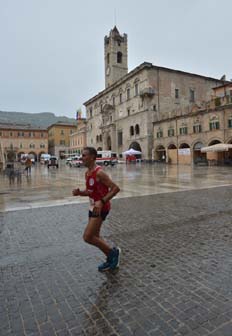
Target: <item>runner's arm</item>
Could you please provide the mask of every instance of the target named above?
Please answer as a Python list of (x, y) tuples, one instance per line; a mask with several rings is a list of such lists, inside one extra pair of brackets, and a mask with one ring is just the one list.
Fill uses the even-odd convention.
[(75, 188), (72, 192), (73, 196), (89, 196), (90, 194), (88, 190), (85, 190), (81, 191), (78, 187), (76, 190)]
[(94, 208), (93, 209), (93, 213), (97, 215), (100, 215), (102, 209), (105, 203), (112, 199), (120, 190), (120, 189), (110, 178), (104, 171), (100, 170), (99, 170), (96, 175), (98, 180), (103, 184), (109, 188), (109, 192), (100, 200), (95, 202)]
[(120, 189), (111, 179), (103, 170), (99, 170), (97, 173), (97, 177), (101, 183), (102, 183), (105, 185), (109, 188), (109, 192), (103, 197), (102, 202), (103, 203), (105, 203), (112, 199), (120, 190)]

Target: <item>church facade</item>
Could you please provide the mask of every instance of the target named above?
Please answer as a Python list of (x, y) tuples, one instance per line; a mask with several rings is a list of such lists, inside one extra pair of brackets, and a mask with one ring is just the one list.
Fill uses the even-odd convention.
[(220, 80), (208, 77), (154, 65), (147, 62), (141, 64), (128, 73), (128, 40), (126, 34), (121, 35), (115, 26), (104, 40), (105, 76), (105, 89), (84, 103), (86, 108), (87, 124), (87, 144), (95, 147), (99, 149), (116, 151), (119, 155), (130, 148), (141, 151), (143, 160), (150, 160), (154, 159), (154, 123), (171, 118), (189, 113), (196, 107), (200, 108), (205, 102), (210, 100), (212, 89), (223, 84)]

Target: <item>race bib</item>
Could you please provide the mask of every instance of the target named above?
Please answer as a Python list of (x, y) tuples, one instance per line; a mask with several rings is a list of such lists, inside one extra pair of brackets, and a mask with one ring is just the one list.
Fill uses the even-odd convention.
[(95, 179), (91, 178), (89, 180), (89, 185), (92, 186), (94, 185), (94, 180)]
[(92, 211), (93, 211), (93, 210), (95, 203), (93, 199), (91, 198), (89, 198), (89, 202), (90, 202), (89, 206), (89, 210)]

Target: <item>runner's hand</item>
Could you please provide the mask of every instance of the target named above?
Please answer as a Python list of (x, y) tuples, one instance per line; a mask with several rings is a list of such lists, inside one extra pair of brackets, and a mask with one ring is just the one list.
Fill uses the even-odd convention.
[(100, 216), (103, 205), (101, 201), (96, 201), (94, 205), (93, 212), (94, 215), (99, 216)]
[(76, 190), (75, 188), (72, 192), (73, 196), (79, 196), (80, 194), (80, 190), (78, 187)]

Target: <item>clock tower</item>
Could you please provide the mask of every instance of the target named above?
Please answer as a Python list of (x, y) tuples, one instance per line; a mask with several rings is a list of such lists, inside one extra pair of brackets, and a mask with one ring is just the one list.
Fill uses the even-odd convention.
[(116, 25), (110, 32), (109, 36), (105, 36), (104, 42), (105, 64), (105, 89), (117, 81), (128, 73), (128, 62), (127, 39), (127, 34), (120, 35)]

